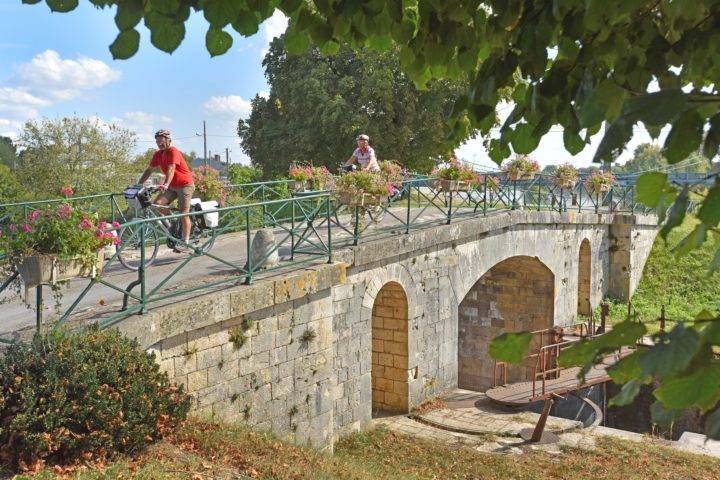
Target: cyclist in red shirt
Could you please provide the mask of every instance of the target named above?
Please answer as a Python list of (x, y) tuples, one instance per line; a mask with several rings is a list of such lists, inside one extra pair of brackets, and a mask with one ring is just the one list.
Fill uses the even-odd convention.
[[(171, 131), (160, 129), (155, 134), (155, 140), (158, 148), (140, 179), (138, 184), (143, 184), (156, 168), (160, 168), (165, 175), (165, 182), (159, 186), (161, 193), (154, 202), (159, 205), (167, 205), (178, 199), (178, 208), (181, 213), (188, 213), (190, 209), (190, 202), (195, 188), (192, 174), (179, 150), (171, 145)], [(185, 215), (182, 219), (182, 227), (185, 244), (189, 243), (189, 237), (191, 229), (191, 218)], [(175, 248), (176, 252), (186, 251), (187, 247), (179, 242)], [(169, 210), (163, 213), (170, 214)]]

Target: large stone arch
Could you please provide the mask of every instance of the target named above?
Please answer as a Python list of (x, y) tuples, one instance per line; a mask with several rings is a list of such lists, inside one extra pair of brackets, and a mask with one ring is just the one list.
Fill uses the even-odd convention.
[(591, 308), (591, 272), (592, 256), (590, 242), (586, 237), (581, 243), (579, 250), (578, 265), (578, 300), (577, 311), (578, 315), (582, 315), (589, 316)]
[[(458, 387), (479, 391), (483, 391), (493, 386), (494, 361), (489, 354), (489, 343), (494, 337), (503, 333), (527, 330), (534, 331), (550, 328), (554, 322), (554, 274), (546, 265), (536, 258), (527, 256), (515, 256), (501, 261), (488, 270), (470, 289), (459, 305), (458, 316)], [(534, 363), (530, 358), (523, 366), (511, 367), (508, 373), (508, 381), (530, 380)]]

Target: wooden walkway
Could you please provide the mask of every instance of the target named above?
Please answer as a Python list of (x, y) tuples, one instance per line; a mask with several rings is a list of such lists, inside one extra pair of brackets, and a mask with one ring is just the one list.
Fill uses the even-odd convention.
[(499, 404), (515, 407), (527, 405), (534, 402), (546, 399), (553, 394), (561, 395), (566, 393), (609, 381), (611, 380), (606, 371), (607, 367), (613, 364), (618, 359), (614, 354), (605, 358), (603, 362), (592, 368), (586, 375), (585, 381), (581, 385), (577, 377), (581, 367), (568, 368), (560, 370), (558, 378), (546, 378), (544, 388), (542, 379), (535, 380), (534, 393), (532, 380), (495, 387), (486, 391), (487, 397)]

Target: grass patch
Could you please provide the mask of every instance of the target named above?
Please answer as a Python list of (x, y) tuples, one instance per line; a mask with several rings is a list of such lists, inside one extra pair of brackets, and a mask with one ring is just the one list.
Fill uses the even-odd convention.
[[(245, 426), (212, 424), (190, 421), (165, 441), (151, 447), (133, 457), (122, 457), (106, 466), (82, 467), (65, 477), (81, 479), (116, 478), (154, 479), (253, 478), (274, 479), (338, 479), (359, 480), (394, 479), (516, 479), (545, 478), (568, 479), (586, 478), (601, 479), (662, 479), (691, 478), (701, 480), (716, 478), (720, 460), (686, 453), (647, 443), (636, 443), (600, 437), (594, 450), (564, 449), (560, 455), (531, 450), (520, 456), (481, 453), (469, 448), (448, 446), (395, 433), (382, 428), (351, 435), (336, 444), (334, 455), (284, 442), (269, 434), (257, 432)], [(53, 470), (45, 469), (32, 478), (48, 479), (56, 478)]]

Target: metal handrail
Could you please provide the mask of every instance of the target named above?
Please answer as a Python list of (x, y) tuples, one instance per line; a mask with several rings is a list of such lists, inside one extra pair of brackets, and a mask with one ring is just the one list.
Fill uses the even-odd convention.
[[(218, 208), (221, 223), (217, 230), (217, 235), (233, 232), (243, 232), (247, 235), (256, 228), (271, 227), (283, 230), (291, 246), (291, 262), (298, 262), (295, 253), (311, 259), (326, 253), (330, 259), (332, 248), (344, 245), (357, 245), (359, 241), (385, 235), (407, 234), (412, 230), (447, 224), (459, 219), (486, 216), (518, 208), (525, 208), (542, 211), (566, 211), (570, 208), (567, 203), (557, 202), (553, 204), (553, 198), (557, 198), (557, 187), (540, 174), (531, 182), (511, 180), (499, 173), (500, 185), (490, 184), (487, 176), (466, 192), (445, 192), (433, 185), (437, 177), (421, 176), (404, 179), (401, 186), (405, 196), (384, 205), (387, 224), (373, 224), (357, 225), (351, 236), (343, 235), (343, 229), (331, 218), (338, 203), (331, 192), (320, 192), (298, 198), (274, 198), (284, 195), (284, 185), (289, 181), (256, 182), (232, 186), (245, 189), (248, 193), (241, 200), (246, 203)], [(4, 206), (22, 214), (47, 203), (70, 202), (95, 202), (91, 208), (97, 209), (110, 205), (112, 219), (120, 219), (123, 226), (158, 220), (125, 220), (117, 201), (118, 193), (73, 198), (0, 205), (0, 215)], [(216, 255), (201, 251), (202, 255), (240, 273), (250, 282), (255, 270), (244, 271)], [(624, 201), (609, 204), (609, 211), (634, 211), (635, 207), (627, 202), (627, 195), (617, 194)], [(96, 283), (128, 293), (128, 298), (135, 298), (131, 288), (108, 284), (108, 280), (102, 279)], [(597, 212), (601, 201), (595, 203), (579, 201), (577, 207), (578, 211), (585, 209)], [(143, 308), (129, 313), (141, 313), (152, 300), (141, 297)], [(571, 192), (582, 197), (584, 186), (578, 184)], [(168, 279), (187, 265), (188, 261), (181, 263)], [(115, 254), (105, 264), (106, 269), (116, 260)], [(176, 214), (161, 218), (174, 219), (184, 215)], [(139, 273), (138, 285), (144, 281)], [(61, 319), (68, 318), (69, 310)], [(1, 218), (9, 219), (11, 213)], [(0, 252), (0, 261), (5, 256)], [(198, 215), (193, 212), (185, 215)]]

